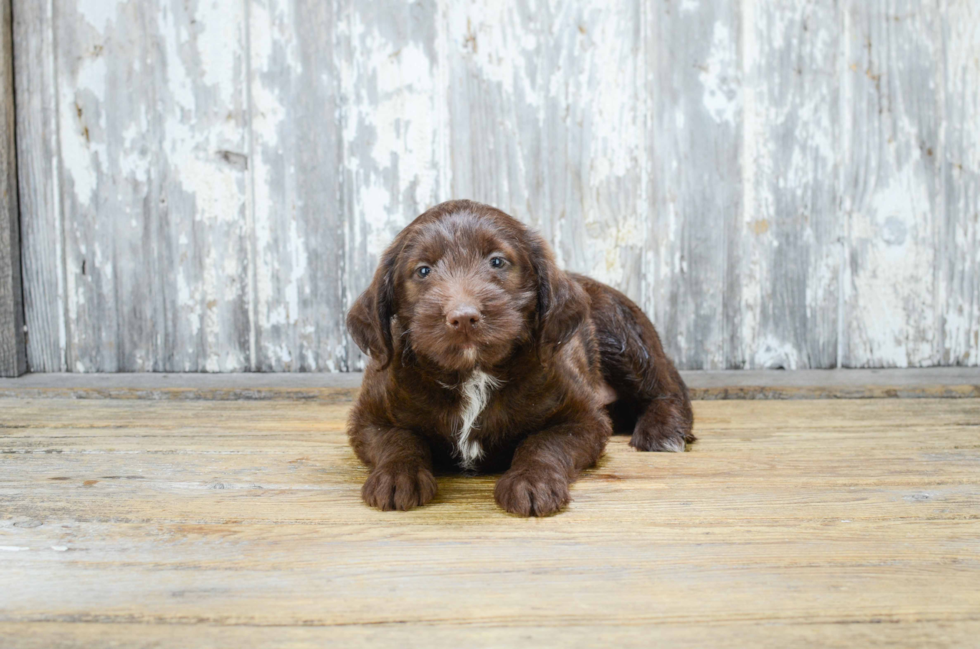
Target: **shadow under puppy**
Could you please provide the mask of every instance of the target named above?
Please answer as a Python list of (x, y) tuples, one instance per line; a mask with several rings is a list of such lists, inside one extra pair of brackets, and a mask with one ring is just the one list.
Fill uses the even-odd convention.
[(372, 282), (347, 315), (347, 328), (358, 346), (372, 357), (347, 430), (354, 452), (372, 470), (361, 492), (366, 503), (384, 510), (406, 510), (429, 502), (437, 492), (433, 469), (504, 473), (495, 487), (496, 502), (511, 514), (544, 516), (555, 513), (570, 502), (569, 483), (598, 460), (613, 429), (632, 433), (631, 446), (642, 451), (681, 451), (693, 440), (693, 417), (687, 387), (664, 352), (656, 330), (640, 309), (623, 294), (590, 278), (561, 271), (543, 238), (500, 210), (470, 201), (451, 201), (428, 210), (403, 229), (383, 255)]

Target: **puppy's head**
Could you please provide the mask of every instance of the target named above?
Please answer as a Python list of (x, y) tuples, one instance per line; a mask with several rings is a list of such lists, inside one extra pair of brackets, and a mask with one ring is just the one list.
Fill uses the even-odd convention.
[(453, 201), (432, 208), (404, 229), (383, 255), (370, 287), (355, 302), (347, 318), (348, 330), (359, 347), (378, 361), (382, 369), (392, 361), (397, 349), (409, 350), (448, 371), (466, 371), (478, 366), (489, 367), (506, 359), (519, 344), (533, 340), (545, 354), (569, 338), (588, 312), (588, 298), (580, 286), (555, 266), (553, 255), (542, 238), (499, 210), (469, 201)]

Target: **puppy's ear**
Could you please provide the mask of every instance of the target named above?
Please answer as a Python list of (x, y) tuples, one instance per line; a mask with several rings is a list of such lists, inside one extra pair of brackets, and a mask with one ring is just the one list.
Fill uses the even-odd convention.
[(399, 251), (401, 247), (397, 240), (383, 255), (370, 285), (357, 299), (348, 314), (346, 323), (348, 331), (359, 348), (379, 362), (382, 370), (387, 367), (394, 354), (391, 326), (391, 320), (395, 312), (395, 281), (394, 274)]
[(537, 278), (538, 342), (544, 350), (556, 349), (569, 340), (588, 314), (590, 301), (584, 289), (564, 272), (557, 267), (552, 252), (545, 241), (538, 234), (531, 234), (531, 262)]

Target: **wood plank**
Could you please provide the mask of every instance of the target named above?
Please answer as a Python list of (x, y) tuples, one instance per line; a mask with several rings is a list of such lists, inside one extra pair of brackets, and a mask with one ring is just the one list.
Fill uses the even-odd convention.
[(344, 223), (340, 200), (342, 125), (340, 121), (340, 71), (336, 51), (338, 23), (333, 3), (314, 0), (249, 0), (250, 82), (255, 263), (254, 276), (255, 371), (338, 371), (347, 367), (344, 294)]
[(462, 642), (584, 647), (610, 643), (647, 647), (652, 638), (684, 646), (753, 646), (886, 644), (913, 646), (969, 643), (980, 626), (980, 523), (975, 516), (980, 503), (980, 400), (701, 402), (696, 404), (698, 443), (686, 454), (636, 454), (617, 436), (600, 465), (575, 485), (570, 509), (549, 519), (529, 520), (504, 515), (492, 502), (493, 477), (439, 476), (440, 494), (430, 506), (403, 514), (377, 512), (360, 504), (359, 487), (365, 473), (346, 444), (343, 429), (347, 406), (285, 401), (228, 403), (41, 400), (0, 400), (0, 503), (0, 554), (5, 586), (0, 592), (0, 630), (11, 647), (104, 645), (108, 639), (138, 646), (185, 646), (187, 642), (253, 646), (275, 641), (286, 646), (328, 642), (350, 646), (458, 646)]
[[(571, 24), (572, 33), (558, 35), (554, 44), (545, 36), (554, 17), (551, 5), (531, 6), (521, 3), (499, 3), (474, 1), (447, 3), (445, 11), (444, 64), (449, 112), (450, 179), (452, 197), (476, 200), (493, 205), (542, 230), (550, 241), (555, 241), (550, 231), (552, 222), (559, 217), (566, 197), (564, 191), (555, 191), (549, 184), (554, 175), (541, 165), (546, 155), (563, 155), (567, 144), (560, 136), (567, 124), (549, 125), (544, 123), (545, 101), (558, 102), (561, 98), (548, 96), (548, 82), (557, 72), (546, 52), (559, 52), (565, 43), (560, 38), (573, 39), (580, 32)], [(549, 137), (556, 131), (561, 141), (549, 147)], [(563, 158), (557, 165), (564, 171), (564, 162), (574, 163)], [(574, 11), (573, 3), (565, 3), (569, 12)], [(557, 83), (565, 82), (559, 73)], [(564, 190), (566, 177), (560, 178)]]
[[(345, 311), (370, 282), (380, 255), (401, 229), (424, 210), (449, 198), (446, 173), (449, 168), (449, 154), (445, 139), (446, 117), (445, 88), (440, 58), (442, 24), (436, 0), (422, 0), (408, 4), (394, 0), (367, 3), (343, 0), (337, 3), (337, 45), (341, 80), (343, 139), (342, 200), (345, 229)], [(349, 339), (345, 369), (363, 371), (366, 359)]]
[(12, 46), (13, 32), (11, 5), (10, 0), (2, 0), (0, 4), (0, 377), (19, 376), (28, 370), (24, 334), (19, 223), (17, 160), (15, 136), (15, 103), (13, 50)]
[(16, 92), (16, 122), (22, 249), (25, 318), (28, 328), (27, 347), (29, 366), (35, 372), (63, 372), (67, 370), (66, 357), (68, 323), (65, 316), (65, 281), (63, 227), (60, 198), (58, 126), (52, 3), (29, 0), (13, 0)]
[(945, 108), (945, 158), (943, 162), (943, 181), (946, 214), (938, 253), (940, 262), (940, 306), (942, 313), (938, 362), (945, 365), (980, 365), (980, 131), (977, 127), (976, 117), (980, 112), (980, 12), (970, 0), (955, 0), (948, 3), (942, 15), (942, 34), (945, 71), (943, 93)]
[[(241, 371), (249, 368), (250, 327), (248, 307), (249, 231), (246, 226), (247, 120), (244, 6), (236, 5), (229, 9), (205, 3), (192, 7), (163, 0), (134, 4), (79, 0), (60, 4), (54, 17), (56, 106), (64, 229), (65, 281), (64, 306), (68, 323), (67, 368), (73, 371)], [(38, 242), (43, 250), (52, 248), (48, 242)]]
[(343, 313), (369, 279), (381, 250), (408, 220), (438, 201), (464, 196), (494, 203), (544, 231), (566, 267), (587, 272), (624, 290), (651, 315), (679, 366), (691, 368), (977, 365), (980, 361), (980, 270), (977, 198), (977, 15), (970, 0), (819, 3), (807, 2), (582, 0), (570, 3), (316, 2), (309, 0), (252, 0), (223, 7), (213, 3), (14, 0), (17, 124), (28, 362), (34, 371), (340, 371), (363, 368), (363, 359), (342, 331)]
[(742, 176), (740, 168), (742, 107), (739, 54), (739, 5), (725, 0), (706, 0), (699, 2), (644, 4), (646, 70), (649, 129), (648, 138), (652, 186), (649, 191), (650, 221), (645, 232), (643, 307), (660, 331), (668, 354), (686, 369), (720, 369), (740, 367), (741, 279), (738, 275), (740, 249), (733, 233), (741, 230)]
[(847, 226), (848, 262), (845, 266), (844, 322), (846, 330), (841, 365), (849, 367), (898, 367), (934, 365), (941, 360), (937, 349), (943, 309), (939, 305), (938, 275), (942, 264), (938, 247), (946, 213), (943, 170), (944, 157), (942, 99), (939, 91), (943, 80), (942, 41), (942, 10), (938, 4), (916, 0), (850, 1), (844, 3), (844, 75), (841, 101), (848, 109), (842, 129), (843, 151), (842, 207)]
[(645, 94), (641, 6), (636, 0), (604, 0), (524, 6), (519, 3), (476, 2), (450, 3), (447, 9), (447, 62), (451, 133), (452, 195), (491, 203), (539, 229), (554, 249), (561, 266), (609, 283), (638, 301), (642, 296), (642, 256), (649, 206), (644, 199), (649, 175), (646, 152)]
[[(626, 649), (649, 647), (653, 643), (674, 647), (743, 647), (749, 644), (766, 648), (807, 645), (845, 649), (855, 646), (921, 646), (931, 643), (943, 646), (968, 646), (980, 630), (980, 622), (968, 621), (955, 622), (924, 620), (894, 624), (877, 623), (856, 625), (847, 619), (828, 623), (784, 623), (763, 629), (752, 621), (705, 625), (676, 624), (600, 626), (568, 622), (555, 626), (536, 624), (508, 628), (470, 625), (427, 626), (424, 636), (425, 647), (452, 649), (461, 646), (484, 646), (507, 647), (528, 646), (579, 649), (596, 646), (614, 646)], [(401, 648), (415, 645), (420, 637), (417, 629), (399, 623), (364, 626), (323, 626), (283, 627), (167, 625), (45, 622), (41, 623), (0, 623), (0, 632), (16, 640), (12, 648), (60, 649), (68, 647), (104, 646), (114, 640), (124, 637), (128, 646), (152, 649), (169, 647), (182, 648), (192, 645), (208, 647), (239, 646), (315, 647), (330, 644), (348, 647), (368, 646)]]
[(742, 215), (733, 236), (739, 249), (737, 274), (742, 287), (736, 343), (727, 366), (781, 369), (837, 367), (839, 312), (839, 289), (842, 255), (838, 209), (839, 78), (840, 16), (837, 4), (797, 1), (776, 3), (743, 2), (741, 15), (743, 87)]
[[(16, 379), (0, 379), (0, 396), (31, 398), (82, 398), (208, 400), (255, 400), (288, 399), (336, 402), (352, 401), (361, 383), (362, 374), (358, 373), (305, 374), (152, 374), (130, 375), (32, 374)], [(959, 398), (980, 397), (980, 371), (976, 368), (923, 368), (894, 370), (802, 370), (786, 372), (739, 370), (729, 371), (682, 371), (683, 376), (695, 400), (742, 399), (782, 399)]]

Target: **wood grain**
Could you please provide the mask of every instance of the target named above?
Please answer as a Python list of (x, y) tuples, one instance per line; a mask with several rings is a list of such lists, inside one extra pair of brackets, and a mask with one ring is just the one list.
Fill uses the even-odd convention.
[[(189, 400), (307, 400), (325, 403), (351, 403), (358, 392), (362, 378), (361, 372), (340, 373), (153, 374), (32, 374), (16, 379), (0, 379), (0, 397), (39, 398)], [(878, 370), (803, 370), (780, 372), (760, 370), (681, 371), (693, 400), (756, 399), (851, 399), (980, 398), (980, 368), (949, 367), (940, 368)]]
[(970, 116), (980, 115), (980, 10), (968, 0), (955, 0), (947, 4), (943, 17), (941, 38), (944, 44), (944, 88), (945, 158), (943, 162), (943, 183), (946, 216), (942, 226), (938, 252), (940, 262), (939, 291), (942, 314), (942, 328), (938, 333), (941, 344), (937, 350), (938, 362), (947, 365), (977, 365), (980, 352), (980, 132), (970, 126), (975, 122)]
[[(449, 168), (445, 87), (440, 55), (444, 35), (437, 1), (423, 0), (411, 3), (389, 0), (368, 3), (344, 0), (338, 2), (338, 55), (341, 61), (340, 82), (344, 101), (340, 117), (344, 128), (341, 205), (345, 230), (345, 305), (349, 307), (370, 282), (380, 256), (396, 234), (424, 210), (450, 197), (446, 178)], [(366, 359), (348, 337), (345, 369), (364, 370)]]
[(774, 3), (744, 2), (741, 16), (743, 87), (742, 215), (731, 234), (739, 251), (736, 274), (742, 285), (734, 347), (728, 364), (757, 368), (836, 367), (838, 354), (839, 286), (844, 248), (838, 210), (840, 115), (838, 82), (840, 9), (837, 3), (799, 1)]
[(841, 363), (849, 367), (922, 366), (938, 363), (942, 312), (937, 281), (942, 267), (938, 245), (946, 214), (943, 187), (942, 93), (938, 90), (943, 78), (942, 43), (942, 9), (937, 4), (916, 0), (846, 1), (844, 12), (844, 73), (841, 102), (850, 108), (843, 127), (843, 168), (842, 203), (847, 224), (848, 262), (845, 267), (844, 320), (847, 330)]
[(544, 232), (567, 268), (593, 275), (625, 291), (648, 311), (680, 366), (690, 369), (975, 366), (980, 362), (980, 289), (977, 102), (980, 95), (980, 17), (970, 0), (896, 0), (762, 3), (755, 0), (509, 2), (248, 0), (226, 6), (212, 1), (14, 0), (24, 281), (29, 363), (34, 371), (357, 371), (365, 360), (343, 331), (343, 312), (368, 283), (379, 254), (397, 231), (428, 206), (453, 197), (493, 202)]
[(0, 623), (0, 632), (17, 639), (16, 648), (59, 649), (70, 647), (104, 646), (114, 639), (123, 638), (128, 646), (140, 648), (179, 647), (273, 646), (291, 648), (320, 647), (324, 645), (391, 647), (430, 647), (434, 649), (454, 649), (460, 646), (518, 647), (525, 646), (581, 649), (598, 646), (644, 648), (657, 644), (673, 647), (742, 647), (749, 642), (758, 647), (777, 649), (787, 646), (812, 645), (845, 649), (854, 646), (968, 646), (980, 629), (980, 623), (924, 620), (899, 624), (888, 624), (884, 620), (876, 624), (850, 624), (845, 621), (810, 624), (782, 624), (766, 629), (751, 621), (705, 624), (678, 624), (599, 626), (565, 621), (559, 625), (539, 624), (508, 628), (497, 626), (426, 626), (424, 635), (407, 631), (402, 623), (394, 623), (365, 626), (330, 626), (278, 627), (110, 624), (97, 622), (79, 623)]
[(633, 299), (642, 299), (642, 253), (649, 208), (644, 199), (649, 176), (645, 151), (646, 129), (641, 4), (632, 0), (613, 1), (553, 2), (536, 5), (476, 1), (447, 4), (448, 104), (450, 108), (452, 195), (495, 204), (541, 230), (554, 249), (559, 263), (621, 288)]
[(0, 0), (0, 377), (19, 376), (27, 370), (27, 358), (24, 336), (24, 318), (21, 276), (17, 166), (16, 161), (14, 68), (12, 42), (13, 30), (10, 0)]
[(311, 0), (248, 0), (250, 63), (252, 209), (254, 213), (253, 324), (255, 371), (337, 371), (346, 369), (347, 341), (344, 325), (345, 221), (339, 206), (342, 144), (339, 55), (336, 46), (339, 25), (334, 3)]
[(30, 370), (40, 372), (63, 372), (69, 369), (66, 362), (67, 334), (63, 226), (60, 202), (60, 189), (57, 100), (52, 11), (53, 3), (30, 0), (13, 0), (17, 138), (18, 156), (19, 200), (21, 211), (22, 260), (28, 359)]
[(650, 221), (645, 233), (644, 294), (641, 305), (661, 332), (667, 352), (685, 369), (713, 369), (742, 366), (737, 349), (742, 285), (737, 273), (740, 250), (734, 234), (740, 226), (742, 171), (740, 167), (741, 151), (742, 94), (739, 54), (740, 33), (738, 4), (720, 0), (692, 3), (649, 3), (644, 14), (649, 132), (647, 140), (652, 179)]
[[(62, 314), (56, 330), (53, 315), (34, 313), (41, 325), (34, 335), (46, 337), (34, 368), (51, 371), (57, 358), (71, 371), (238, 371), (249, 368), (248, 267), (248, 230), (245, 217), (246, 157), (245, 27), (243, 7), (229, 12), (213, 5), (190, 6), (171, 2), (107, 3), (86, 0), (45, 7), (26, 2), (18, 41), (27, 47), (21, 78), (42, 71), (45, 75), (37, 85), (29, 82), (22, 91), (25, 106), (40, 104), (41, 110), (21, 123), (30, 163), (22, 184), (27, 222), (58, 223), (60, 227), (25, 227), (27, 283), (40, 279), (39, 300), (28, 300), (28, 311), (53, 307)], [(57, 263), (63, 263), (63, 283), (48, 279)], [(53, 155), (55, 169), (46, 168), (43, 153)], [(40, 37), (38, 49), (27, 44)]]
[(288, 401), (221, 403), (6, 399), (0, 402), (0, 501), (5, 515), (0, 520), (0, 627), (8, 646), (101, 646), (108, 641), (145, 646), (228, 645), (341, 643), (345, 646), (444, 646), (527, 643), (546, 646), (648, 645), (653, 638), (683, 646), (752, 646), (887, 644), (906, 646), (966, 644), (978, 630), (980, 603), (980, 473), (980, 400), (732, 402), (698, 402), (696, 408), (700, 442), (687, 454), (641, 454), (630, 451), (623, 437), (614, 438), (602, 463), (575, 485), (570, 510), (550, 519), (528, 520), (507, 516), (492, 503), (492, 477), (439, 477), (440, 493), (433, 505), (405, 514), (381, 513), (361, 505), (358, 488), (365, 475), (342, 435), (348, 406)]

